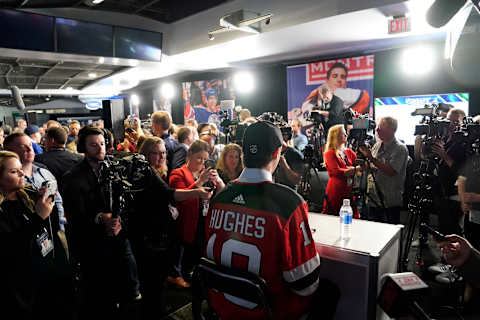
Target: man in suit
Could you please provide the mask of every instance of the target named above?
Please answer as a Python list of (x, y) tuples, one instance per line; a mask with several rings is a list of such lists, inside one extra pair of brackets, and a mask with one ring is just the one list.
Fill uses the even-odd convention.
[[(189, 147), (195, 140), (196, 129), (188, 126), (183, 126), (185, 127), (180, 128), (177, 134), (179, 144), (175, 150), (172, 159), (172, 169), (176, 169), (182, 166), (186, 162), (187, 152)], [(197, 138), (198, 140), (198, 133)]]
[(35, 155), (35, 161), (44, 164), (55, 177), (59, 185), (59, 190), (61, 190), (62, 182), (62, 178), (64, 174), (83, 159), (83, 156), (71, 152), (66, 150), (65, 146), (67, 139), (67, 133), (60, 127), (52, 127), (47, 130), (45, 137), (45, 146), (46, 150), (43, 154)]

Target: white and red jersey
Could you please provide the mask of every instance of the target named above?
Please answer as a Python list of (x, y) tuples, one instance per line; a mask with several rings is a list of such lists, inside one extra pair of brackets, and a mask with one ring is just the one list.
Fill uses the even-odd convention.
[[(265, 170), (245, 168), (238, 180), (232, 183), (212, 200), (206, 222), (207, 257), (225, 266), (234, 266), (259, 275), (266, 281), (273, 298), (273, 310), (275, 319), (297, 319), (308, 310), (311, 295), (315, 292), (318, 286), (318, 275), (320, 262), (308, 223), (308, 206), (298, 194), (290, 188), (271, 182), (271, 175)], [(212, 305), (221, 319), (264, 319), (265, 315), (260, 307), (251, 302), (217, 292), (211, 291), (210, 296)]]

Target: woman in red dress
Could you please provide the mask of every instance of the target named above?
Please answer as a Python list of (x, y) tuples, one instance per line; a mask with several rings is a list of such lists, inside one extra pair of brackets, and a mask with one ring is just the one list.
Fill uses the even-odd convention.
[(335, 125), (330, 128), (328, 132), (327, 141), (324, 156), (325, 163), (329, 177), (322, 213), (338, 215), (344, 199), (351, 199), (351, 192), (354, 175), (361, 167), (353, 165), (357, 157), (354, 151), (344, 147), (347, 140), (347, 136), (343, 125)]

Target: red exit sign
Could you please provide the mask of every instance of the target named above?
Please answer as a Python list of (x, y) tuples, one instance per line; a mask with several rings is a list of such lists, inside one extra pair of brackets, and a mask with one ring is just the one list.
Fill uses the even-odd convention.
[(394, 18), (388, 21), (388, 32), (389, 34), (402, 33), (411, 31), (411, 18), (409, 17), (400, 17), (398, 18)]

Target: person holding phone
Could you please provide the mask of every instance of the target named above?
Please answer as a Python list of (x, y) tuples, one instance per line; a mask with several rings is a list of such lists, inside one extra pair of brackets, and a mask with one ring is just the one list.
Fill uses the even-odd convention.
[[(179, 202), (177, 206), (179, 213), (177, 220), (177, 234), (184, 247), (184, 253), (182, 265), (182, 273), (183, 277), (187, 282), (191, 282), (191, 276), (193, 272), (193, 268), (198, 262), (203, 253), (205, 241), (205, 219), (208, 209), (208, 202), (200, 201), (199, 197)], [(218, 194), (225, 186), (218, 173), (213, 167), (206, 167), (205, 164), (209, 155), (209, 147), (207, 143), (201, 140), (197, 140), (191, 145), (188, 151), (186, 164), (179, 168), (172, 171), (169, 180), (170, 186), (176, 189), (190, 189), (199, 187), (212, 183), (215, 187), (215, 194)]]
[(480, 288), (480, 274), (478, 271), (480, 268), (480, 252), (476, 249), (464, 238), (457, 235), (446, 235), (446, 240), (439, 243), (441, 250), (443, 256), (448, 263), (458, 268), (460, 273), (464, 276), (467, 281), (477, 288)]
[(18, 319), (61, 319), (71, 319), (73, 307), (73, 290), (71, 274), (66, 255), (61, 246), (57, 235), (52, 229), (49, 218), (54, 206), (54, 197), (48, 197), (46, 193), (46, 187), (41, 187), (38, 191), (26, 185), (23, 171), (19, 156), (15, 153), (7, 151), (0, 151), (0, 249), (2, 253), (2, 262), (0, 266), (0, 299), (3, 313), (13, 315)]

